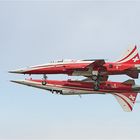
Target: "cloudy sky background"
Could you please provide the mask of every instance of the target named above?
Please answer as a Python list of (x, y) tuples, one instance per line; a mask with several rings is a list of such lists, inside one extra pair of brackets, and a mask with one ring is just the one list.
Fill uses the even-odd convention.
[[(15, 80), (27, 78), (29, 76), (9, 74), (6, 71), (18, 68), (39, 64), (46, 63), (53, 60), (68, 58), (69, 59), (85, 59), (104, 58), (113, 61), (119, 58), (123, 51), (124, 51), (130, 46), (136, 44), (140, 47), (140, 2), (117, 2), (75, 1), (8, 1), (0, 1), (0, 65), (1, 63), (0, 74), (1, 78), (0, 87), (0, 139), (106, 139), (117, 140), (121, 139), (134, 140), (140, 139), (140, 104), (136, 104), (133, 113), (124, 113), (121, 108), (114, 98), (110, 95), (87, 95), (80, 98), (77, 96), (63, 96), (53, 95), (49, 92), (20, 85), (17, 85), (9, 82), (9, 80), (13, 79)], [(123, 81), (128, 79), (130, 77), (124, 76), (112, 76), (109, 80), (118, 81)], [(69, 76), (58, 75), (60, 76), (49, 76), (49, 79), (67, 79)], [(139, 80), (135, 80), (137, 84), (140, 84)], [(31, 76), (34, 78), (37, 76)]]

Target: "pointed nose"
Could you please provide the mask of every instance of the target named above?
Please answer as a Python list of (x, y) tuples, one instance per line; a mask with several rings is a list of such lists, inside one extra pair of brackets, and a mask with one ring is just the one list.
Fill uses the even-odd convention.
[(25, 79), (26, 80), (13, 80), (9, 81), (11, 82), (24, 85), (30, 86), (34, 84), (34, 83), (30, 81)]
[(11, 80), (10, 82), (21, 84), (24, 84), (26, 82), (23, 80)]
[(26, 71), (21, 69), (19, 70), (15, 70), (7, 71), (10, 73), (23, 74), (25, 74)]

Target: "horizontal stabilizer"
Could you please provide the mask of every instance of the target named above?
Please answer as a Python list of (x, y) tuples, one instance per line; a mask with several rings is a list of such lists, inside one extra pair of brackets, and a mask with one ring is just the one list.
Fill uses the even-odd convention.
[(138, 78), (139, 76), (139, 75), (138, 71), (134, 70), (128, 70), (126, 74), (130, 77), (133, 78)]
[(129, 79), (129, 80), (123, 82), (123, 84), (128, 84), (135, 85), (135, 81), (133, 79)]

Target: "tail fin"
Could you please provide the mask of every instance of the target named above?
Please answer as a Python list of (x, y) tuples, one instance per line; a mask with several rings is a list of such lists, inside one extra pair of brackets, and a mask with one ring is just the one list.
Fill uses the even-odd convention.
[(139, 54), (137, 48), (137, 46), (133, 46), (135, 47), (130, 47), (124, 54), (121, 58), (121, 59), (116, 62), (118, 63), (123, 63), (136, 64), (140, 64), (140, 59)]
[(114, 95), (117, 100), (119, 104), (120, 104), (124, 111), (129, 112), (131, 112), (133, 109), (134, 103), (135, 105), (137, 94), (139, 93), (121, 93), (123, 94), (119, 93), (114, 93), (116, 94), (111, 94), (113, 95), (113, 97)]

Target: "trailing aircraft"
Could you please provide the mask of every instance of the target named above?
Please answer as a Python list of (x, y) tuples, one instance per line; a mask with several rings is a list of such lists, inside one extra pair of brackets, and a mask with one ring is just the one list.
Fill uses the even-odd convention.
[(59, 80), (46, 80), (46, 84), (44, 85), (42, 85), (42, 80), (29, 79), (21, 80), (15, 80), (10, 82), (12, 82), (20, 84), (29, 86), (46, 90), (51, 91), (49, 92), (54, 93), (62, 95), (79, 95), (81, 96), (83, 94), (110, 94), (114, 96), (123, 109), (123, 110), (127, 112), (131, 112), (133, 109), (134, 104), (135, 104), (138, 92), (140, 92), (140, 86), (136, 85), (134, 80), (131, 79), (124, 82), (120, 82), (104, 81), (100, 83), (98, 92), (95, 88), (96, 84), (90, 79), (87, 78), (81, 81), (67, 80), (63, 81)]

